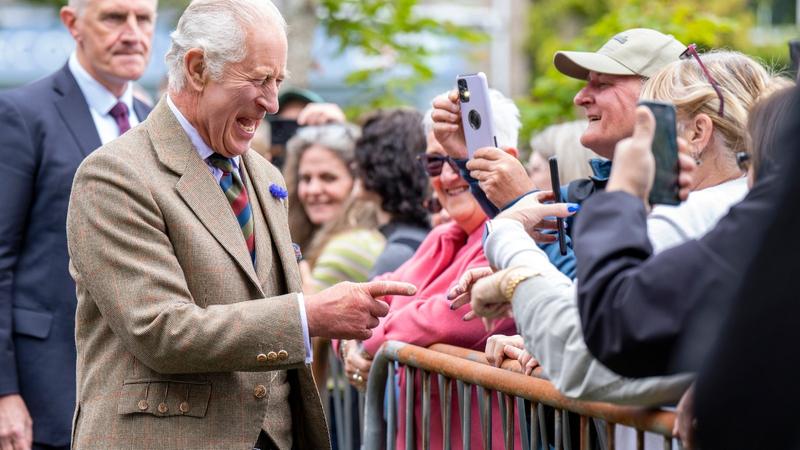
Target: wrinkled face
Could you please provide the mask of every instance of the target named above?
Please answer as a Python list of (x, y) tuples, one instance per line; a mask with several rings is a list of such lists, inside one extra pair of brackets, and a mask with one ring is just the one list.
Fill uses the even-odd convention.
[(298, 198), (311, 222), (316, 225), (321, 225), (334, 219), (343, 212), (343, 207), (354, 186), (354, 179), (344, 162), (332, 151), (327, 148), (317, 145), (313, 145), (304, 151), (300, 159), (298, 167)]
[(81, 65), (99, 82), (113, 91), (115, 86), (140, 78), (145, 71), (149, 58), (154, 28), (157, 2), (153, 0), (89, 0), (78, 16), (70, 7), (62, 15), (70, 32), (76, 40), (76, 52)]
[(542, 190), (549, 190), (552, 188), (551, 184), (551, 180), (548, 162), (543, 158), (539, 152), (534, 152), (532, 156), (530, 165), (529, 166), (529, 175), (536, 188)]
[(214, 80), (208, 76), (197, 100), (195, 125), (202, 138), (217, 152), (226, 157), (239, 156), (247, 151), (265, 114), (274, 114), (278, 108), (277, 95), (279, 87), (284, 77), (287, 53), (287, 42), (284, 34), (278, 25), (264, 27), (257, 32), (250, 31), (247, 35), (247, 53), (242, 61), (226, 65), (220, 80)]
[[(449, 164), (445, 163), (439, 176), (430, 178), (437, 197), (443, 208), (452, 219), (467, 232), (471, 232), (484, 221), (486, 217), (479, 205), (470, 192), (468, 183), (455, 171), (451, 168)], [(430, 132), (427, 137), (427, 144), (426, 153), (446, 156), (446, 151)]]
[(582, 107), (589, 122), (588, 127), (581, 137), (581, 143), (586, 147), (607, 158), (612, 158), (616, 144), (622, 139), (632, 135), (635, 121), (635, 110), (642, 85), (642, 79), (637, 76), (624, 76), (601, 74), (590, 71), (586, 86), (578, 92), (574, 98), (575, 105)]

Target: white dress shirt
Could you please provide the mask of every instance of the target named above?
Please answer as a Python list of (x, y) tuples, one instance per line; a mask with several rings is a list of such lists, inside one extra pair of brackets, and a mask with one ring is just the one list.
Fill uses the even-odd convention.
[[(218, 183), (219, 183), (223, 175), (222, 170), (210, 164), (207, 158), (216, 152), (206, 143), (202, 138), (194, 127), (189, 122), (176, 106), (168, 95), (166, 100), (170, 109), (188, 136), (202, 160), (203, 160)], [(309, 333), (303, 295), (301, 291), (297, 296), (298, 300), (301, 322), (306, 352), (306, 356), (305, 360), (306, 364), (310, 364), (313, 359)], [(240, 156), (236, 156), (230, 159), (235, 170), (240, 170)]]
[(119, 137), (119, 129), (116, 121), (108, 112), (120, 101), (128, 107), (130, 128), (132, 128), (140, 123), (133, 106), (133, 88), (132, 83), (128, 82), (124, 93), (118, 98), (90, 75), (78, 60), (74, 51), (68, 61), (68, 66), (84, 96), (90, 111), (96, 129), (103, 145)]

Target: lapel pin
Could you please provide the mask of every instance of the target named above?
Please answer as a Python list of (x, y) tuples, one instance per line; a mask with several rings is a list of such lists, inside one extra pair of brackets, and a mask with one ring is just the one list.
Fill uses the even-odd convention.
[(297, 263), (303, 260), (303, 258), (301, 250), (300, 245), (296, 243), (292, 243)]
[(272, 196), (277, 199), (282, 200), (287, 198), (288, 194), (287, 190), (278, 184), (273, 183), (269, 185), (269, 190)]

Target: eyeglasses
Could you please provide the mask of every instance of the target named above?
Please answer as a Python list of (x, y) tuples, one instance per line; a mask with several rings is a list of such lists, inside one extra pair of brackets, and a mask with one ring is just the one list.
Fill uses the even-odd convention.
[(429, 177), (435, 177), (441, 174), (445, 161), (455, 173), (459, 173), (459, 169), (457, 163), (452, 157), (444, 155), (428, 154), (422, 154), (417, 156), (417, 160), (422, 164), (426, 172)]
[(724, 117), (724, 99), (719, 84), (712, 76), (702, 61), (696, 50), (696, 44), (689, 44), (686, 49), (680, 56), (680, 60), (689, 59), (694, 57), (697, 61), (710, 84), (715, 91), (719, 99), (720, 104), (718, 112), (720, 117)]

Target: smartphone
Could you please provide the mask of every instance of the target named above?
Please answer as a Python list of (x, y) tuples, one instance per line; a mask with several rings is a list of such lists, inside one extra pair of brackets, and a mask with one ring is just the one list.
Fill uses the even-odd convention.
[(676, 205), (680, 204), (678, 179), (679, 173), (678, 150), (676, 135), (676, 109), (671, 103), (652, 101), (640, 101), (639, 105), (647, 106), (652, 112), (656, 121), (656, 127), (652, 147), (652, 151), (655, 161), (655, 176), (649, 199), (650, 204), (659, 204)]
[[(548, 160), (550, 173), (552, 190), (554, 194), (556, 203), (564, 202), (561, 195), (561, 188), (558, 169), (557, 156), (551, 156)], [(566, 255), (567, 251), (564, 224), (564, 219), (560, 218), (557, 218), (557, 231), (559, 248), (561, 255)]]
[(296, 133), (299, 127), (297, 121), (292, 119), (285, 119), (272, 116), (268, 116), (268, 120), (270, 125), (271, 137), (271, 145), (285, 145)]
[(492, 146), (497, 147), (496, 138), (492, 122), (492, 112), (487, 79), (484, 73), (480, 72), (475, 74), (466, 74), (457, 76), (457, 86), (461, 108), (462, 125), (469, 158), (472, 158), (475, 151), (480, 148)]

